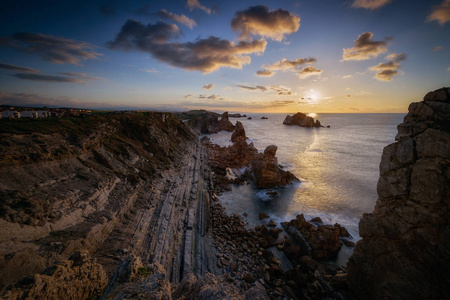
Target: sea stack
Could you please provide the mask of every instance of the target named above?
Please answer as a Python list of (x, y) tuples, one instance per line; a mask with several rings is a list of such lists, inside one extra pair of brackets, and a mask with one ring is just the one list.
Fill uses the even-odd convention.
[(255, 158), (252, 165), (252, 170), (255, 178), (255, 182), (258, 188), (266, 188), (278, 186), (283, 186), (298, 180), (293, 174), (288, 171), (284, 171), (279, 167), (277, 158), (276, 157), (277, 146), (273, 145), (270, 145), (265, 148), (264, 153), (258, 153)]
[(288, 125), (297, 125), (303, 127), (307, 127), (311, 128), (312, 127), (324, 127), (320, 124), (319, 120), (314, 121), (314, 119), (300, 112), (297, 113), (292, 116), (289, 115), (288, 114), (283, 122), (283, 124)]
[(224, 112), (222, 115), (221, 119), (218, 122), (215, 128), (215, 130), (216, 132), (224, 130), (227, 131), (231, 132), (234, 131), (235, 127), (231, 122), (229, 119), (228, 114), (228, 112)]
[(239, 121), (236, 122), (235, 130), (232, 135), (231, 137), (231, 141), (234, 143), (240, 138), (241, 138), (245, 141), (247, 139), (246, 135), (245, 130), (241, 122)]
[(444, 299), (449, 297), (450, 291), (450, 178), (450, 88), (443, 88), (426, 94), (422, 102), (412, 102), (403, 123), (398, 126), (397, 142), (384, 148), (380, 165), (380, 176), (377, 189), (378, 198), (374, 211), (369, 214), (364, 214), (359, 226), (361, 240), (357, 243), (353, 254), (348, 263), (348, 284), (356, 299)]

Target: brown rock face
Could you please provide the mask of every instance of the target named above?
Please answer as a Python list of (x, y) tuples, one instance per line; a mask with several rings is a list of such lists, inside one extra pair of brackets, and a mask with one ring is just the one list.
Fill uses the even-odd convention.
[(232, 135), (231, 137), (231, 141), (234, 143), (235, 142), (240, 138), (241, 138), (245, 141), (247, 139), (246, 135), (245, 130), (241, 122), (237, 121), (236, 124), (235, 130)]
[(231, 132), (235, 129), (235, 126), (233, 125), (229, 119), (228, 114), (228, 112), (224, 112), (221, 118), (215, 127), (215, 132), (221, 131), (223, 130)]
[(283, 124), (288, 125), (297, 125), (303, 127), (322, 127), (319, 121), (320, 120), (313, 121), (315, 120), (311, 117), (310, 117), (305, 114), (298, 112), (291, 117), (288, 114), (283, 122)]
[(380, 165), (380, 178), (378, 184), (378, 199), (373, 213), (364, 215), (359, 225), (360, 234), (362, 238), (356, 245), (354, 252), (348, 263), (348, 283), (357, 299), (447, 299), (450, 292), (450, 225), (449, 221), (450, 203), (450, 88), (443, 88), (427, 94), (422, 102), (412, 103), (403, 123), (398, 126), (397, 142), (385, 147)]
[(106, 274), (101, 265), (90, 259), (87, 252), (83, 251), (74, 254), (71, 259), (62, 261), (47, 269), (44, 273), (35, 275), (27, 281), (25, 280), (18, 283), (3, 296), (2, 299), (86, 299), (91, 296), (100, 295), (107, 284), (108, 280)]
[(273, 145), (269, 145), (265, 150), (263, 154), (260, 153), (256, 155), (252, 165), (252, 168), (256, 183), (258, 188), (267, 188), (277, 186), (282, 186), (287, 184), (294, 180), (298, 180), (293, 174), (287, 171), (280, 169), (278, 165), (278, 161), (275, 155), (277, 150), (277, 146)]

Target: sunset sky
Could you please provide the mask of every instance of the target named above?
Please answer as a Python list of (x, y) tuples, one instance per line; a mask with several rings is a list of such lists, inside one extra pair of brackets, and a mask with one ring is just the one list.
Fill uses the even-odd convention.
[(84, 1), (39, 1), (3, 0), (0, 5), (0, 104), (68, 106), (72, 107), (114, 109), (138, 108), (168, 110), (206, 109), (215, 111), (256, 112), (405, 112), (410, 102), (420, 100), (427, 91), (450, 85), (450, 0), (360, 0), (256, 1), (210, 0), (150, 1)]

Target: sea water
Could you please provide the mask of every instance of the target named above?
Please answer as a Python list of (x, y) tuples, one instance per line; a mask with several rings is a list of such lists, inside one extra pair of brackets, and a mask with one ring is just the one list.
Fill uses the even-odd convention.
[[(251, 226), (261, 224), (269, 220), (260, 221), (258, 217), (260, 212), (264, 212), (278, 223), (291, 220), (298, 214), (304, 214), (307, 220), (319, 216), (325, 224), (338, 223), (347, 228), (355, 242), (360, 239), (358, 232), (358, 223), (363, 213), (372, 212), (377, 198), (376, 188), (379, 175), (379, 165), (383, 148), (392, 143), (397, 132), (396, 126), (402, 122), (404, 114), (317, 114), (314, 118), (319, 120), (326, 128), (307, 128), (283, 125), (286, 114), (246, 114), (253, 119), (244, 118), (230, 119), (233, 123), (238, 120), (243, 124), (248, 138), (247, 142), (253, 142), (256, 148), (262, 152), (269, 145), (277, 145), (278, 149), (276, 154), (279, 164), (299, 178), (301, 183), (269, 190), (278, 192), (278, 195), (267, 195), (267, 189), (258, 189), (252, 184), (232, 186), (232, 191), (223, 193), (219, 198), (229, 214), (247, 214), (245, 221)], [(230, 145), (231, 132), (221, 132), (209, 136), (213, 142), (223, 146)], [(344, 266), (353, 249), (343, 245), (337, 261)], [(269, 119), (261, 119), (262, 115)]]

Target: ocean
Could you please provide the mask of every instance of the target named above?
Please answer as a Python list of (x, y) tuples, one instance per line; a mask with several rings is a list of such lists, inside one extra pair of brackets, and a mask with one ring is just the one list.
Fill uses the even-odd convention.
[[(379, 176), (379, 165), (384, 147), (394, 142), (397, 131), (397, 125), (401, 123), (405, 114), (317, 114), (314, 118), (319, 120), (326, 128), (306, 128), (282, 125), (286, 114), (250, 114), (251, 120), (244, 118), (229, 118), (234, 123), (239, 120), (243, 124), (248, 138), (247, 142), (252, 142), (261, 153), (269, 144), (278, 146), (277, 155), (278, 163), (298, 177), (301, 183), (273, 189), (279, 193), (275, 196), (268, 196), (265, 190), (259, 190), (253, 185), (232, 185), (232, 191), (223, 193), (218, 197), (229, 214), (247, 214), (245, 221), (250, 226), (261, 224), (268, 220), (260, 221), (258, 217), (260, 212), (264, 212), (278, 223), (290, 220), (303, 213), (308, 220), (318, 216), (327, 224), (338, 223), (347, 228), (354, 242), (360, 239), (358, 232), (358, 223), (363, 213), (372, 212), (377, 199), (377, 183)], [(230, 145), (231, 132), (220, 132), (209, 136), (211, 141), (222, 146)], [(343, 246), (337, 259), (338, 264), (345, 265), (353, 249)], [(265, 115), (268, 119), (260, 119)]]

